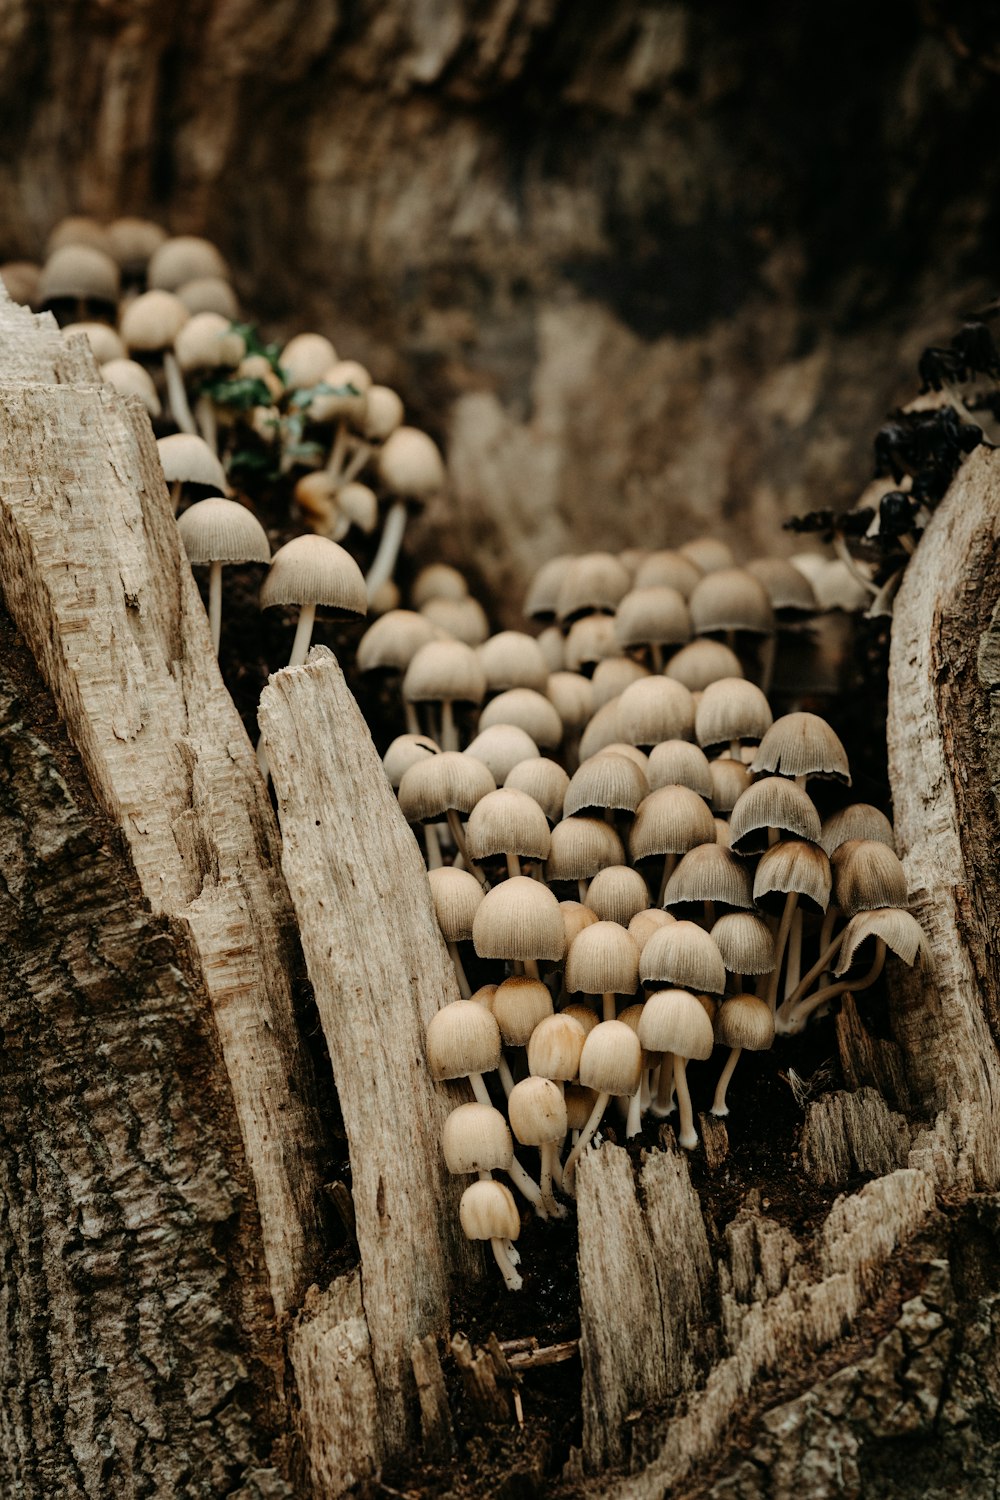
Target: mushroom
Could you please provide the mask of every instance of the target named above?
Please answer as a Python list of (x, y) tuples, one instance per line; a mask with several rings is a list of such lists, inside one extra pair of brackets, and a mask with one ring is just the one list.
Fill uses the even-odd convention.
[(569, 778), (565, 770), (555, 761), (542, 757), (531, 757), (516, 764), (509, 772), (504, 782), (504, 787), (522, 791), (538, 803), (550, 825), (556, 823), (561, 816), (566, 789), (569, 783)]
[(703, 750), (693, 743), (680, 739), (668, 739), (654, 746), (648, 755), (648, 778), (651, 791), (669, 785), (681, 785), (689, 788), (708, 801), (712, 799), (713, 785), (709, 762)]
[(674, 588), (661, 585), (634, 588), (620, 600), (615, 617), (614, 627), (615, 639), (623, 649), (641, 647), (648, 650), (650, 667), (654, 673), (662, 673), (664, 664), (663, 646), (681, 646), (689, 641), (692, 633), (691, 619), (683, 595)]
[(730, 826), (731, 845), (740, 855), (761, 853), (780, 838), (794, 838), (816, 843), (821, 842), (821, 827), (818, 813), (808, 793), (786, 778), (774, 776), (763, 776), (741, 793), (731, 809)]
[(538, 746), (524, 730), (515, 725), (497, 723), (479, 732), (466, 748), (465, 754), (479, 760), (490, 768), (498, 784), (503, 784), (512, 771), (525, 760), (540, 758)]
[(663, 1072), (669, 1056), (673, 1056), (673, 1080), (677, 1098), (680, 1125), (679, 1142), (686, 1149), (692, 1149), (698, 1144), (686, 1074), (686, 1064), (689, 1059), (704, 1060), (710, 1057), (714, 1043), (713, 1025), (706, 1010), (697, 997), (682, 989), (666, 989), (648, 996), (639, 1024), (638, 1037), (645, 1051), (665, 1054), (661, 1066), (661, 1093)]
[(625, 928), (616, 922), (599, 920), (579, 933), (569, 947), (566, 958), (565, 984), (568, 992), (602, 996), (604, 1020), (616, 1019), (616, 994), (631, 996), (638, 985), (640, 955), (638, 944)]
[[(480, 1180), (489, 1180), (492, 1172), (498, 1170), (509, 1172), (514, 1161), (512, 1137), (504, 1116), (490, 1105), (475, 1102), (460, 1105), (450, 1113), (445, 1122), (442, 1134), (443, 1153), (448, 1170), (455, 1175), (477, 1172)], [(510, 1242), (505, 1240), (504, 1247), (509, 1258), (516, 1265), (520, 1258)]]
[(183, 381), (173, 348), (176, 337), (190, 316), (186, 307), (172, 293), (162, 290), (152, 290), (137, 297), (124, 309), (120, 324), (121, 336), (131, 355), (159, 356), (162, 362), (170, 414), (182, 432), (196, 436), (197, 427), (189, 406)]
[(50, 254), (41, 271), (37, 294), (39, 302), (44, 306), (50, 303), (73, 305), (76, 321), (86, 321), (92, 310), (108, 311), (116, 306), (120, 288), (120, 276), (117, 264), (105, 250), (83, 244), (73, 243), (64, 245)]
[(167, 238), (166, 231), (158, 224), (148, 219), (131, 216), (124, 216), (112, 221), (106, 231), (107, 247), (119, 266), (123, 277), (126, 281), (144, 283), (149, 260)]
[(526, 793), (505, 787), (486, 794), (470, 812), (465, 833), (468, 856), (479, 863), (501, 854), (505, 859), (509, 878), (522, 875), (520, 859), (544, 861), (548, 854), (551, 836), (548, 822), (538, 804)]
[(704, 571), (689, 557), (680, 552), (670, 549), (660, 549), (649, 552), (637, 568), (634, 578), (634, 587), (638, 589), (663, 586), (676, 590), (684, 600), (688, 599)]
[(599, 812), (607, 817), (614, 811), (634, 814), (638, 806), (649, 795), (649, 784), (644, 771), (629, 758), (606, 749), (582, 762), (570, 781), (565, 794), (564, 813), (565, 817)]
[(775, 1020), (770, 1008), (764, 1001), (750, 994), (738, 994), (724, 1001), (717, 1014), (714, 1025), (715, 1039), (719, 1044), (731, 1048), (718, 1083), (711, 1108), (712, 1115), (725, 1117), (729, 1112), (726, 1102), (727, 1089), (743, 1050), (761, 1051), (769, 1049), (773, 1044), (775, 1032)]
[(594, 1027), (587, 1036), (580, 1057), (579, 1079), (582, 1086), (596, 1090), (597, 1096), (585, 1125), (563, 1168), (563, 1188), (573, 1194), (576, 1164), (597, 1130), (611, 1096), (631, 1099), (640, 1083), (642, 1067), (642, 1048), (638, 1036), (627, 1024), (617, 1020), (606, 1020)]
[(483, 897), (482, 886), (470, 872), (451, 867), (441, 867), (427, 871), (437, 920), (453, 963), (462, 998), (470, 998), (471, 991), (457, 944), (461, 941), (471, 939), (474, 916)]
[(585, 905), (594, 912), (600, 920), (614, 922), (628, 928), (634, 917), (648, 907), (649, 895), (645, 880), (639, 872), (625, 865), (606, 867), (595, 875), (589, 884)]
[(389, 507), (378, 548), (365, 580), (369, 598), (393, 575), (406, 524), (407, 501), (424, 502), (442, 489), (444, 482), (444, 467), (440, 452), (430, 437), (416, 428), (400, 425), (388, 437), (379, 452), (377, 466), (380, 479), (395, 498)]
[(801, 1030), (810, 1015), (820, 1006), (847, 990), (857, 993), (873, 985), (882, 972), (887, 951), (891, 951), (909, 966), (913, 965), (921, 954), (926, 938), (918, 922), (905, 910), (885, 909), (877, 911), (863, 911), (853, 918), (845, 929), (840, 944), (840, 958), (835, 972), (841, 976), (850, 968), (858, 948), (874, 938), (875, 954), (871, 968), (863, 977), (855, 981), (845, 980), (818, 990), (804, 999), (789, 996), (776, 1019), (776, 1029), (782, 1034), (793, 1034)]
[(305, 662), (311, 639), (317, 607), (321, 605), (335, 611), (339, 617), (365, 616), (367, 608), (363, 577), (353, 558), (338, 543), (313, 535), (305, 535), (292, 539), (275, 553), (261, 589), (261, 608), (297, 605), (301, 608), (288, 666), (299, 666)]
[(563, 726), (557, 711), (549, 699), (531, 688), (513, 688), (501, 692), (486, 704), (479, 716), (479, 729), (486, 730), (497, 724), (510, 724), (522, 729), (539, 748), (556, 749), (562, 740)]
[[(403, 699), (411, 703), (426, 702), (440, 705), (440, 742), (445, 750), (456, 751), (460, 748), (454, 716), (454, 703), (459, 702), (480, 703), (485, 692), (485, 675), (474, 651), (460, 641), (431, 641), (422, 647), (412, 656), (403, 678), (402, 689)], [(494, 773), (495, 780), (503, 780)]]
[(135, 396), (142, 402), (151, 418), (159, 417), (161, 410), (161, 405), (154, 381), (147, 370), (137, 362), (126, 358), (112, 359), (101, 365), (101, 375), (103, 380), (124, 396)]
[(680, 683), (663, 676), (651, 676), (632, 683), (622, 692), (618, 702), (619, 738), (638, 747), (651, 747), (665, 740), (690, 738), (694, 730), (695, 707), (690, 691)]
[(229, 280), (229, 268), (224, 258), (215, 246), (206, 239), (195, 236), (178, 236), (164, 239), (153, 251), (149, 258), (147, 270), (147, 280), (150, 288), (175, 292), (180, 287), (198, 277), (217, 277)]
[(724, 678), (711, 683), (703, 690), (695, 716), (695, 737), (703, 749), (727, 745), (732, 758), (740, 760), (740, 750), (744, 741), (759, 742), (773, 722), (773, 716), (766, 697), (760, 688), (742, 678)]
[(538, 979), (537, 960), (559, 960), (565, 952), (565, 935), (562, 917), (555, 895), (540, 883), (522, 876), (510, 878), (488, 892), (476, 914), (473, 930), (473, 942), (479, 957), (523, 962), (527, 975)]
[(683, 855), (667, 883), (663, 896), (663, 905), (669, 909), (696, 907), (698, 917), (703, 915), (707, 925), (714, 924), (717, 906), (749, 911), (753, 908), (752, 885), (747, 867), (725, 847), (716, 842), (698, 845)]
[(700, 844), (713, 842), (715, 835), (713, 818), (704, 800), (688, 787), (668, 785), (650, 793), (639, 805), (629, 839), (630, 852), (634, 861), (661, 856), (664, 860), (659, 888), (659, 899), (662, 903), (668, 881), (674, 870), (678, 855), (684, 853)]
[(490, 1240), (492, 1251), (509, 1290), (520, 1290), (523, 1284), (522, 1278), (511, 1261), (505, 1242), (517, 1239), (520, 1231), (520, 1220), (514, 1200), (508, 1189), (493, 1179), (476, 1181), (466, 1189), (460, 1201), (460, 1221), (464, 1232), (470, 1240)]
[(740, 660), (732, 649), (720, 642), (706, 638), (691, 642), (670, 658), (665, 668), (665, 675), (687, 687), (691, 692), (702, 691), (713, 682), (723, 678), (744, 676)]
[(124, 359), (126, 352), (124, 343), (114, 329), (103, 323), (97, 322), (80, 322), (65, 324), (62, 331), (65, 337), (81, 335), (86, 338), (96, 361), (102, 366), (110, 361)]
[(456, 848), (476, 879), (485, 887), (485, 876), (469, 855), (459, 814), (467, 816), (483, 797), (496, 790), (496, 783), (489, 769), (479, 761), (454, 751), (444, 751), (431, 758), (425, 757), (408, 768), (399, 782), (398, 797), (401, 809), (408, 822), (428, 823), (446, 817)]
[(204, 313), (219, 314), (231, 324), (239, 318), (239, 305), (233, 288), (226, 279), (216, 276), (198, 276), (177, 287), (176, 294), (192, 316)]
[(157, 440), (158, 452), (165, 479), (171, 488), (171, 497), (175, 514), (181, 504), (185, 484), (214, 490), (217, 494), (227, 488), (225, 473), (218, 458), (199, 436), (187, 433), (177, 433)]
[[(613, 554), (606, 552), (592, 552), (570, 559), (560, 580), (555, 603), (555, 614), (562, 625), (567, 626), (579, 616), (602, 612), (612, 614), (629, 589), (631, 581), (628, 571)], [(610, 633), (613, 641), (613, 624)]]
[(546, 862), (546, 877), (550, 882), (576, 881), (581, 902), (587, 899), (587, 882), (601, 870), (611, 865), (625, 864), (625, 851), (620, 837), (612, 827), (602, 820), (576, 816), (555, 824), (552, 831), (548, 858)]
[(811, 776), (837, 780), (849, 786), (851, 781), (848, 759), (841, 741), (827, 722), (815, 714), (797, 711), (777, 719), (763, 737), (751, 765), (753, 773), (768, 772), (794, 778), (803, 788)]
[(271, 557), (269, 541), (263, 527), (249, 509), (235, 501), (217, 495), (195, 503), (180, 518), (178, 526), (191, 565), (209, 565), (209, 618), (213, 647), (218, 656), (221, 637), (222, 570), (225, 564), (252, 563), (268, 563)]
[[(436, 632), (433, 626), (418, 613), (403, 609), (394, 609), (387, 612), (369, 626), (358, 643), (356, 659), (358, 670), (365, 674), (377, 672), (399, 677), (400, 682), (416, 652), (435, 638)], [(407, 728), (410, 733), (420, 733), (415, 706), (409, 699), (403, 699)]]
[[(566, 1136), (568, 1127), (567, 1112), (562, 1090), (549, 1077), (531, 1076), (515, 1084), (508, 1100), (508, 1113), (513, 1134), (522, 1145), (539, 1147), (541, 1163), (540, 1189), (543, 1206), (550, 1218), (564, 1217), (565, 1210), (556, 1202), (553, 1191), (553, 1177), (558, 1174), (558, 1148)], [(564, 1018), (552, 1017), (566, 1025), (573, 1025)]]

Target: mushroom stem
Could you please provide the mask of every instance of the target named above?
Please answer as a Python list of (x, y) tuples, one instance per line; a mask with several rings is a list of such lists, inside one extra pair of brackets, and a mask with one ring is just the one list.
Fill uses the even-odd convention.
[(841, 914), (839, 909), (832, 901), (824, 916), (819, 937), (819, 949), (822, 954), (831, 944), (834, 927), (838, 918)]
[(505, 1242), (497, 1238), (491, 1238), (490, 1243), (497, 1264), (503, 1276), (507, 1288), (512, 1291), (520, 1290), (524, 1284), (522, 1278), (511, 1261), (507, 1252)]
[(588, 891), (588, 881), (584, 879), (579, 879), (577, 883), (578, 887), (578, 898), (581, 904), (585, 904)]
[(561, 1218), (565, 1216), (565, 1210), (555, 1199), (553, 1189), (553, 1159), (556, 1154), (556, 1145), (552, 1142), (546, 1142), (540, 1148), (541, 1172), (540, 1190), (542, 1201), (550, 1217)]
[(602, 1019), (605, 1021), (617, 1020), (617, 1012), (616, 1001), (614, 992), (605, 992), (602, 997), (603, 1013)]
[(417, 712), (416, 705), (408, 700), (404, 700), (404, 713), (406, 728), (406, 732), (411, 734), (420, 735), (421, 731)]
[(512, 878), (521, 876), (522, 872), (518, 856), (508, 850), (505, 854), (508, 876)]
[(453, 702), (449, 699), (443, 699), (441, 706), (441, 747), (443, 751), (457, 751), (460, 749), (454, 715)]
[(626, 1137), (630, 1139), (641, 1134), (642, 1130), (641, 1115), (641, 1105), (643, 1089), (641, 1084), (630, 1098), (626, 1123)]
[(719, 1079), (711, 1108), (711, 1113), (716, 1116), (723, 1116), (728, 1115), (729, 1111), (726, 1101), (727, 1090), (743, 1049), (739, 1047), (732, 1047)]
[(171, 497), (172, 507), (175, 515), (177, 514), (182, 498), (183, 481), (179, 480), (174, 480), (171, 486)]
[(530, 958), (523, 959), (523, 967), (525, 975), (536, 980), (540, 979), (540, 975), (537, 960)]
[(382, 585), (392, 577), (405, 530), (407, 515), (405, 500), (396, 500), (392, 504), (386, 516), (378, 547), (365, 581), (368, 599), (372, 600)]
[(442, 868), (443, 863), (440, 844), (436, 828), (433, 824), (425, 824), (424, 829), (426, 853), (428, 869)]
[(778, 1009), (778, 1013), (785, 1017), (790, 1013), (806, 994), (811, 984), (815, 982), (828, 966), (840, 946), (840, 937), (831, 942), (822, 950), (819, 958), (810, 970), (805, 974), (791, 993), (786, 996), (782, 1004)]
[(799, 983), (801, 970), (802, 926), (802, 908), (797, 906), (792, 922), (788, 942), (784, 991), (785, 999), (792, 993)]
[(213, 647), (217, 657), (219, 653), (221, 636), (222, 576), (222, 562), (214, 561), (210, 564), (209, 581), (209, 620)]
[(326, 466), (327, 472), (333, 477), (334, 481), (339, 481), (346, 454), (348, 434), (347, 421), (342, 417), (337, 423), (336, 432), (329, 459)]
[(448, 808), (446, 814), (449, 828), (458, 850), (465, 866), (476, 878), (485, 889), (487, 885), (486, 877), (478, 865), (469, 856), (463, 829), (457, 811), (453, 808)]
[(611, 1096), (608, 1092), (602, 1092), (598, 1095), (586, 1124), (563, 1167), (563, 1189), (569, 1194), (575, 1197), (575, 1172), (577, 1163), (597, 1130)]
[(785, 946), (798, 899), (798, 892), (792, 891), (787, 893), (783, 910), (774, 945), (774, 968), (771, 974), (768, 986), (767, 1001), (773, 1014), (776, 1009), (777, 994)]
[(679, 1143), (684, 1149), (694, 1149), (698, 1144), (699, 1138), (694, 1125), (692, 1105), (686, 1075), (686, 1060), (675, 1053), (673, 1063), (674, 1082), (677, 1098), (680, 1124)]
[(452, 940), (447, 940), (447, 947), (455, 969), (461, 995), (463, 999), (471, 999), (471, 989), (462, 962), (457, 943)]
[(512, 1156), (511, 1163), (506, 1169), (511, 1180), (521, 1193), (523, 1197), (532, 1204), (538, 1216), (544, 1219), (548, 1217), (548, 1213), (542, 1198), (541, 1189), (515, 1156)]
[(854, 994), (872, 986), (881, 974), (886, 954), (886, 946), (883, 940), (876, 939), (876, 957), (868, 973), (858, 980), (843, 980), (819, 990), (802, 1002), (785, 1018), (776, 1018), (776, 1029), (783, 1034), (794, 1034), (801, 1030), (809, 1015), (821, 1005), (849, 990)]
[(650, 659), (652, 672), (658, 675), (662, 674), (664, 669), (664, 660), (662, 647), (659, 643), (651, 642), (649, 647), (650, 651)]
[(306, 661), (315, 620), (316, 606), (313, 602), (301, 606), (296, 632), (291, 653), (288, 664), (290, 667), (303, 665)]
[(350, 460), (346, 465), (340, 478), (342, 487), (351, 482), (363, 468), (374, 450), (370, 444), (359, 441)]
[(657, 906), (664, 907), (665, 893), (668, 882), (676, 867), (678, 857), (676, 853), (668, 853), (664, 858), (664, 863), (657, 901)]
[(497, 1072), (506, 1096), (508, 1099), (515, 1085), (507, 1060), (502, 1054), (500, 1060), (497, 1066)]
[(664, 1054), (658, 1072), (656, 1088), (650, 1104), (651, 1113), (657, 1118), (666, 1118), (672, 1113), (675, 1105), (674, 1095), (675, 1091), (671, 1061), (672, 1054)]
[(765, 638), (760, 657), (760, 680), (759, 685), (766, 698), (770, 695), (773, 679), (777, 648), (777, 631)]
[(169, 349), (163, 352), (163, 367), (170, 410), (179, 429), (191, 435), (198, 436), (198, 428), (190, 408), (181, 372), (174, 353)]
[(218, 439), (217, 424), (214, 404), (209, 396), (204, 394), (198, 397), (195, 407), (195, 417), (200, 434), (214, 454), (218, 455)]

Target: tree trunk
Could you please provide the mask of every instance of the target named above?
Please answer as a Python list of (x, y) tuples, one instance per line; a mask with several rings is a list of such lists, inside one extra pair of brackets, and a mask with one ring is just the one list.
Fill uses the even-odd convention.
[[(2, 1018), (4, 1300), (2, 1489), (24, 1495), (334, 1496), (391, 1462), (447, 1493), (451, 1442), (486, 1420), (516, 1445), (520, 1371), (496, 1341), (440, 1343), (450, 1326), (449, 1277), (469, 1273), (444, 1224), (451, 1195), (432, 1137), (447, 1101), (421, 1064), (420, 1029), (434, 1002), (455, 992), (411, 836), (379, 779), (370, 739), (326, 653), (272, 681), (263, 716), (285, 835), (282, 853), (252, 752), (225, 694), (143, 418), (98, 383), (83, 351), (8, 303), (0, 302), (0, 523), (5, 652), (0, 670), (0, 797), (4, 810)], [(889, 723), (897, 832), (932, 962), (914, 981), (892, 983), (892, 1040), (873, 1035), (849, 998), (836, 1023), (846, 1090), (807, 1102), (790, 1209), (774, 1213), (758, 1191), (727, 1207), (725, 1127), (707, 1128), (705, 1161), (654, 1151), (637, 1167), (611, 1144), (583, 1158), (578, 1175), (583, 1447), (564, 1475), (568, 1490), (586, 1495), (710, 1497), (979, 1494), (1000, 1465), (996, 1449), (1000, 1304), (995, 828), (997, 647), (997, 458), (983, 451), (968, 460), (917, 550), (896, 604)], [(331, 1087), (302, 1043), (292, 995), (299, 974), (298, 931), (338, 1083), (352, 1162), (360, 1265), (333, 1247), (317, 1205), (328, 1149), (313, 1100)], [(378, 908), (394, 891), (396, 919), (388, 937)], [(366, 1113), (364, 1076), (384, 1107)]]

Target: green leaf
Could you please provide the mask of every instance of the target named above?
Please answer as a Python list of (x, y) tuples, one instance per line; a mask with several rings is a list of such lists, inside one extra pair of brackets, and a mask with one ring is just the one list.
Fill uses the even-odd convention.
[(355, 396), (362, 394), (352, 383), (336, 386), (322, 380), (313, 387), (297, 389), (290, 397), (289, 404), (294, 407), (305, 407), (310, 406), (314, 398), (324, 395)]
[(273, 403), (273, 397), (263, 381), (255, 377), (231, 377), (207, 382), (201, 388), (202, 394), (206, 394), (218, 405), (241, 411), (247, 411), (257, 406), (270, 407)]
[(228, 460), (227, 466), (230, 472), (242, 472), (272, 479), (278, 478), (278, 470), (269, 454), (254, 449), (242, 449), (233, 453)]
[(278, 360), (280, 346), (275, 343), (263, 343), (255, 324), (233, 321), (230, 326), (232, 331), (240, 335), (244, 342), (247, 355), (257, 355), (265, 357), (277, 375), (284, 381), (285, 374)]

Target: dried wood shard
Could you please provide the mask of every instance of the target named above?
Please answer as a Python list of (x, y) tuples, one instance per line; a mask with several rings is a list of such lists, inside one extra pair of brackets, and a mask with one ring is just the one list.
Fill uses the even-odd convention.
[(822, 1097), (809, 1105), (800, 1143), (800, 1155), (803, 1167), (812, 1180), (820, 1184), (841, 1184), (857, 1174), (884, 1174), (906, 1164), (912, 1133), (904, 1118), (891, 1112), (881, 1094), (870, 1088), (851, 1093), (840, 1091)]
[(376, 1472), (384, 1452), (380, 1431), (378, 1389), (358, 1272), (341, 1277), (325, 1292), (312, 1288), (289, 1336), (289, 1353), (300, 1384), (297, 1420), (308, 1453), (314, 1494), (334, 1497)]
[(424, 1055), (424, 1028), (442, 1003), (458, 997), (457, 982), (436, 922), (422, 858), (397, 805), (368, 730), (335, 659), (325, 648), (313, 648), (307, 666), (283, 670), (271, 678), (261, 698), (260, 721), (277, 794), (283, 838), (282, 866), (297, 913), (306, 961), (330, 1055), (349, 1144), (363, 1295), (387, 1450), (398, 1450), (411, 1435), (413, 1380), (410, 1364), (413, 1339), (446, 1332), (449, 1267), (457, 1224), (458, 1191), (446, 1172), (439, 1140), (450, 1102), (429, 1078)]

